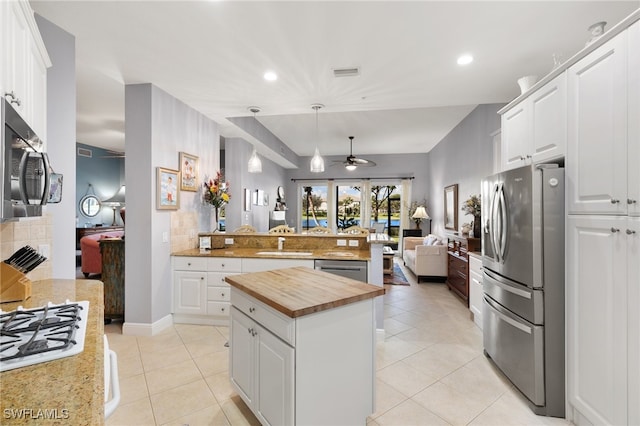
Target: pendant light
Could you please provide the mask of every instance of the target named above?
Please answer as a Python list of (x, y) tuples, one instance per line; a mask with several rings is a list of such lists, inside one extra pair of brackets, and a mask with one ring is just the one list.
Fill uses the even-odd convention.
[[(251, 156), (248, 162), (248, 173), (262, 173), (262, 164), (260, 159), (257, 154), (255, 146), (254, 147)], [(255, 120), (256, 113), (260, 112), (260, 108), (253, 106), (249, 107), (249, 111), (251, 111), (254, 115)]]
[(311, 160), (310, 165), (310, 171), (313, 173), (321, 173), (325, 171), (324, 161), (319, 152), (318, 146), (317, 146), (319, 138), (318, 125), (318, 110), (325, 106), (321, 104), (314, 104), (310, 106), (315, 110), (316, 116), (316, 145), (314, 155)]

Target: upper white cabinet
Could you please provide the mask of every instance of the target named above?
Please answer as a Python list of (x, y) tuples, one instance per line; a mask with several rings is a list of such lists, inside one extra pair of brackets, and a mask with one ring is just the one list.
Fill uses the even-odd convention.
[(628, 109), (627, 115), (628, 117), (627, 166), (627, 204), (628, 214), (632, 216), (640, 216), (640, 22), (637, 22), (628, 29)]
[(46, 139), (46, 87), (47, 69), (51, 64), (35, 20), (33, 11), (26, 0), (0, 2), (0, 16), (2, 24), (2, 66), (0, 86), (2, 94), (41, 138)]
[(628, 81), (627, 58), (628, 34), (624, 31), (569, 68), (568, 73), (569, 88), (567, 177), (569, 214), (627, 214), (627, 115)]
[(566, 101), (567, 97), (566, 84), (566, 77), (564, 73), (555, 78), (504, 113), (502, 117), (502, 130), (501, 153), (503, 170), (513, 169), (525, 165), (564, 157), (566, 144)]

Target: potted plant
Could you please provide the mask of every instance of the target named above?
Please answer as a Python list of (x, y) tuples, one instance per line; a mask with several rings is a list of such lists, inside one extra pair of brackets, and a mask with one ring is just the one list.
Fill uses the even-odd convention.
[(481, 195), (471, 195), (463, 204), (461, 210), (467, 214), (473, 215), (473, 237), (480, 238), (481, 234)]

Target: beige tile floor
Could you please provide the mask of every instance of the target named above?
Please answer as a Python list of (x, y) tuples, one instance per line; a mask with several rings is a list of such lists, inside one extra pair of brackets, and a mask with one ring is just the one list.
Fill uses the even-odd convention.
[[(410, 286), (385, 286), (388, 293), (384, 296), (385, 340), (377, 344), (377, 367), (376, 412), (366, 420), (368, 426), (405, 425), (568, 425), (567, 420), (535, 416), (528, 408), (522, 398), (503, 375), (493, 367), (483, 354), (481, 332), (470, 319), (468, 309), (441, 283), (416, 283), (411, 273), (404, 270)], [(154, 337), (136, 337), (121, 335), (121, 324), (112, 324), (105, 327), (111, 347), (118, 353), (121, 402), (114, 414), (107, 420), (106, 425), (255, 425), (260, 424), (233, 390), (228, 379), (228, 348), (224, 347), (229, 328), (178, 324)]]

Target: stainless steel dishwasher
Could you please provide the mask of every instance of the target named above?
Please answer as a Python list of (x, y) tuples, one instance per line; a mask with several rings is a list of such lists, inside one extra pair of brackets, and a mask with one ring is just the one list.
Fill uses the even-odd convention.
[(367, 282), (367, 262), (358, 260), (315, 260), (315, 269), (360, 281)]

